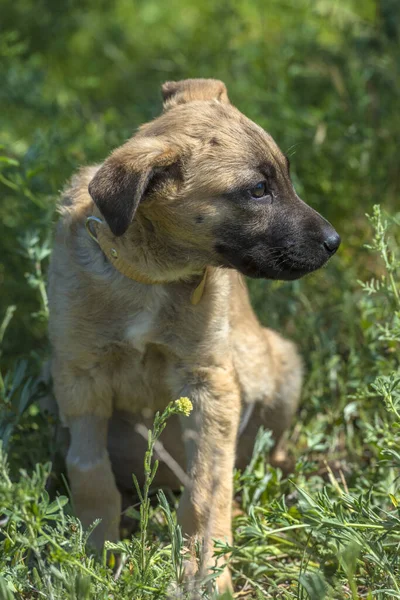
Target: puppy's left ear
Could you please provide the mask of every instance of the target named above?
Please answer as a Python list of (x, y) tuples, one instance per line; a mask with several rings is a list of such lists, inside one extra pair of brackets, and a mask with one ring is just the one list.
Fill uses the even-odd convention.
[(178, 150), (167, 145), (157, 138), (133, 138), (121, 147), (115, 150), (99, 169), (88, 186), (89, 193), (105, 219), (112, 232), (116, 237), (124, 234), (133, 220), (136, 211), (145, 194), (151, 180), (156, 173), (180, 160)]

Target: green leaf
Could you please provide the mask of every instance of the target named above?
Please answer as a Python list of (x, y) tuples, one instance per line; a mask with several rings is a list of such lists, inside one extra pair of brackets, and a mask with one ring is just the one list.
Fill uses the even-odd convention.
[(0, 156), (0, 163), (4, 163), (10, 166), (19, 166), (19, 164), (20, 164), (18, 160), (4, 156)]
[(0, 600), (15, 600), (15, 596), (14, 595), (8, 586), (6, 581), (1, 575), (0, 577)]
[(327, 585), (325, 580), (323, 576), (320, 572), (308, 572), (300, 575), (299, 580), (300, 583), (308, 595), (309, 600), (325, 600), (327, 593)]
[(50, 514), (58, 512), (69, 502), (69, 498), (65, 496), (58, 496), (57, 499), (50, 504), (49, 505), (46, 510), (46, 515), (50, 515)]

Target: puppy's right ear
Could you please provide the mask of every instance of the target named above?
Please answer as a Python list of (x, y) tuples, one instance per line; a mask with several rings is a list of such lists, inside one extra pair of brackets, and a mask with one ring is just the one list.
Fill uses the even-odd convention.
[(88, 186), (89, 193), (105, 219), (112, 232), (116, 236), (120, 236), (125, 233), (133, 219), (140, 202), (144, 197), (149, 184), (154, 174), (178, 161), (179, 157), (177, 149), (172, 148), (157, 138), (133, 138), (121, 147), (115, 150), (99, 169)]
[(203, 100), (203, 101), (216, 100), (222, 103), (229, 104), (229, 100), (226, 87), (222, 81), (214, 79), (188, 79), (179, 81), (171, 81), (167, 82), (162, 85), (162, 94), (164, 102), (164, 111), (180, 104), (184, 104), (189, 102)]

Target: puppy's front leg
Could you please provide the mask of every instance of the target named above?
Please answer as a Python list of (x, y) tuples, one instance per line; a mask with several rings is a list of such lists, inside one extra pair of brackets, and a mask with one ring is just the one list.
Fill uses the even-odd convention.
[(117, 541), (119, 537), (119, 524), (121, 512), (121, 497), (117, 489), (107, 450), (108, 419), (92, 415), (84, 415), (79, 417), (69, 418), (68, 423), (70, 429), (71, 441), (66, 461), (75, 510), (84, 527), (88, 527), (95, 519), (100, 518), (101, 522), (92, 533), (90, 539), (100, 550), (105, 540)]
[[(189, 419), (182, 419), (184, 430), (183, 434), (187, 458), (187, 465), (192, 484), (186, 488), (182, 497), (179, 510), (179, 517), (184, 532), (193, 538), (200, 537), (204, 543), (204, 560), (207, 565), (213, 565), (213, 540), (218, 539), (231, 543), (232, 539), (231, 522), (233, 486), (233, 471), (235, 459), (235, 449), (240, 407), (240, 393), (233, 369), (230, 365), (226, 367), (201, 368), (186, 374), (188, 383), (181, 390), (193, 402), (193, 411)], [(226, 570), (218, 579), (219, 590), (231, 588), (230, 573)]]

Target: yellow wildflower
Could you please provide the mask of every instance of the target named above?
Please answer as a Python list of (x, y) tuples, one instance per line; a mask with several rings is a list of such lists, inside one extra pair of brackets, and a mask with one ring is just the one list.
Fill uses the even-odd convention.
[(188, 417), (193, 409), (193, 407), (192, 403), (189, 398), (185, 397), (182, 397), (175, 401), (175, 404), (178, 409), (178, 411)]

